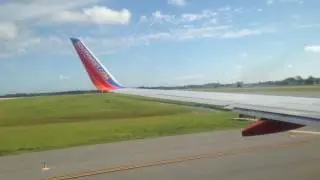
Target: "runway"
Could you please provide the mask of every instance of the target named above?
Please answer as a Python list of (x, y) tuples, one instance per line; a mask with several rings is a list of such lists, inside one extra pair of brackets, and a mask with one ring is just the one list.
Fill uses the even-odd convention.
[(17, 98), (0, 98), (0, 101), (4, 100), (8, 100), (15, 99)]
[[(244, 138), (240, 136), (240, 130), (229, 130), (223, 131), (147, 139), (114, 143), (78, 147), (67, 149), (33, 153), (4, 157), (0, 158), (0, 179), (160, 179), (194, 179), (198, 178), (205, 179), (268, 179), (272, 178), (279, 179), (318, 179), (320, 175), (320, 136), (311, 134), (287, 133), (255, 137), (248, 137)], [(41, 161), (45, 161), (47, 170), (41, 170)]]
[(249, 94), (267, 95), (280, 96), (284, 96), (299, 97), (316, 98), (320, 98), (320, 92), (311, 92), (295, 91), (282, 91), (284, 92), (276, 91), (270, 92), (266, 91), (263, 91), (259, 92), (232, 92), (232, 93)]

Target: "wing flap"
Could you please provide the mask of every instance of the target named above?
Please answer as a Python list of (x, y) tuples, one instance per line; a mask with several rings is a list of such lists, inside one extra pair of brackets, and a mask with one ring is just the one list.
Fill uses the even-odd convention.
[(320, 119), (320, 117), (317, 112), (306, 112), (303, 110), (299, 110), (283, 109), (268, 107), (264, 108), (260, 106), (245, 107), (243, 106), (237, 106), (233, 107), (232, 111), (242, 114), (254, 117), (261, 118), (265, 118), (265, 119), (281, 121), (289, 123), (307, 125), (319, 125)]

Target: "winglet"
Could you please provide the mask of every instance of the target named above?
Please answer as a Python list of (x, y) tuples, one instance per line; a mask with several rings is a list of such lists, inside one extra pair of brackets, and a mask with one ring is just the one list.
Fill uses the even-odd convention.
[(116, 90), (123, 87), (112, 75), (94, 55), (86, 46), (81, 40), (77, 38), (71, 37), (70, 40), (72, 43), (88, 74), (92, 82), (98, 90), (108, 92)]
[(304, 125), (297, 124), (281, 121), (270, 120), (262, 118), (256, 121), (248, 127), (242, 131), (242, 136), (252, 136), (269, 134), (287, 131), (303, 127)]

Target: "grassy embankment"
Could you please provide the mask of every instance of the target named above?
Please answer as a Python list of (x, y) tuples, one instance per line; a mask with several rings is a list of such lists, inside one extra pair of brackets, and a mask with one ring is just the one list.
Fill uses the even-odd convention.
[(0, 101), (0, 155), (14, 154), (24, 152), (63, 148), (80, 145), (111, 142), (125, 140), (159, 136), (182, 134), (244, 127), (248, 123), (231, 120), (236, 114), (231, 112), (215, 112), (192, 108), (179, 105), (157, 102), (153, 102), (147, 99), (113, 94), (93, 94), (91, 95), (55, 96), (26, 98)]

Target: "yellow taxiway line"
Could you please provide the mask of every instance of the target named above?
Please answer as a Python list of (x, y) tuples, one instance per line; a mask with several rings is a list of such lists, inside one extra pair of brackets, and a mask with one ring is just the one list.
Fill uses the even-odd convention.
[(103, 174), (121, 171), (136, 169), (144, 168), (148, 167), (164, 165), (185, 162), (198, 159), (218, 157), (224, 156), (244, 154), (246, 153), (263, 151), (269, 148), (290, 148), (300, 146), (302, 145), (310, 142), (310, 140), (305, 140), (303, 141), (293, 142), (289, 143), (285, 143), (255, 147), (243, 149), (230, 151), (212, 152), (199, 154), (169, 159), (144, 163), (123, 165), (119, 166), (93, 170), (84, 171), (72, 174), (57, 176), (46, 178), (46, 180), (67, 180), (74, 179)]

